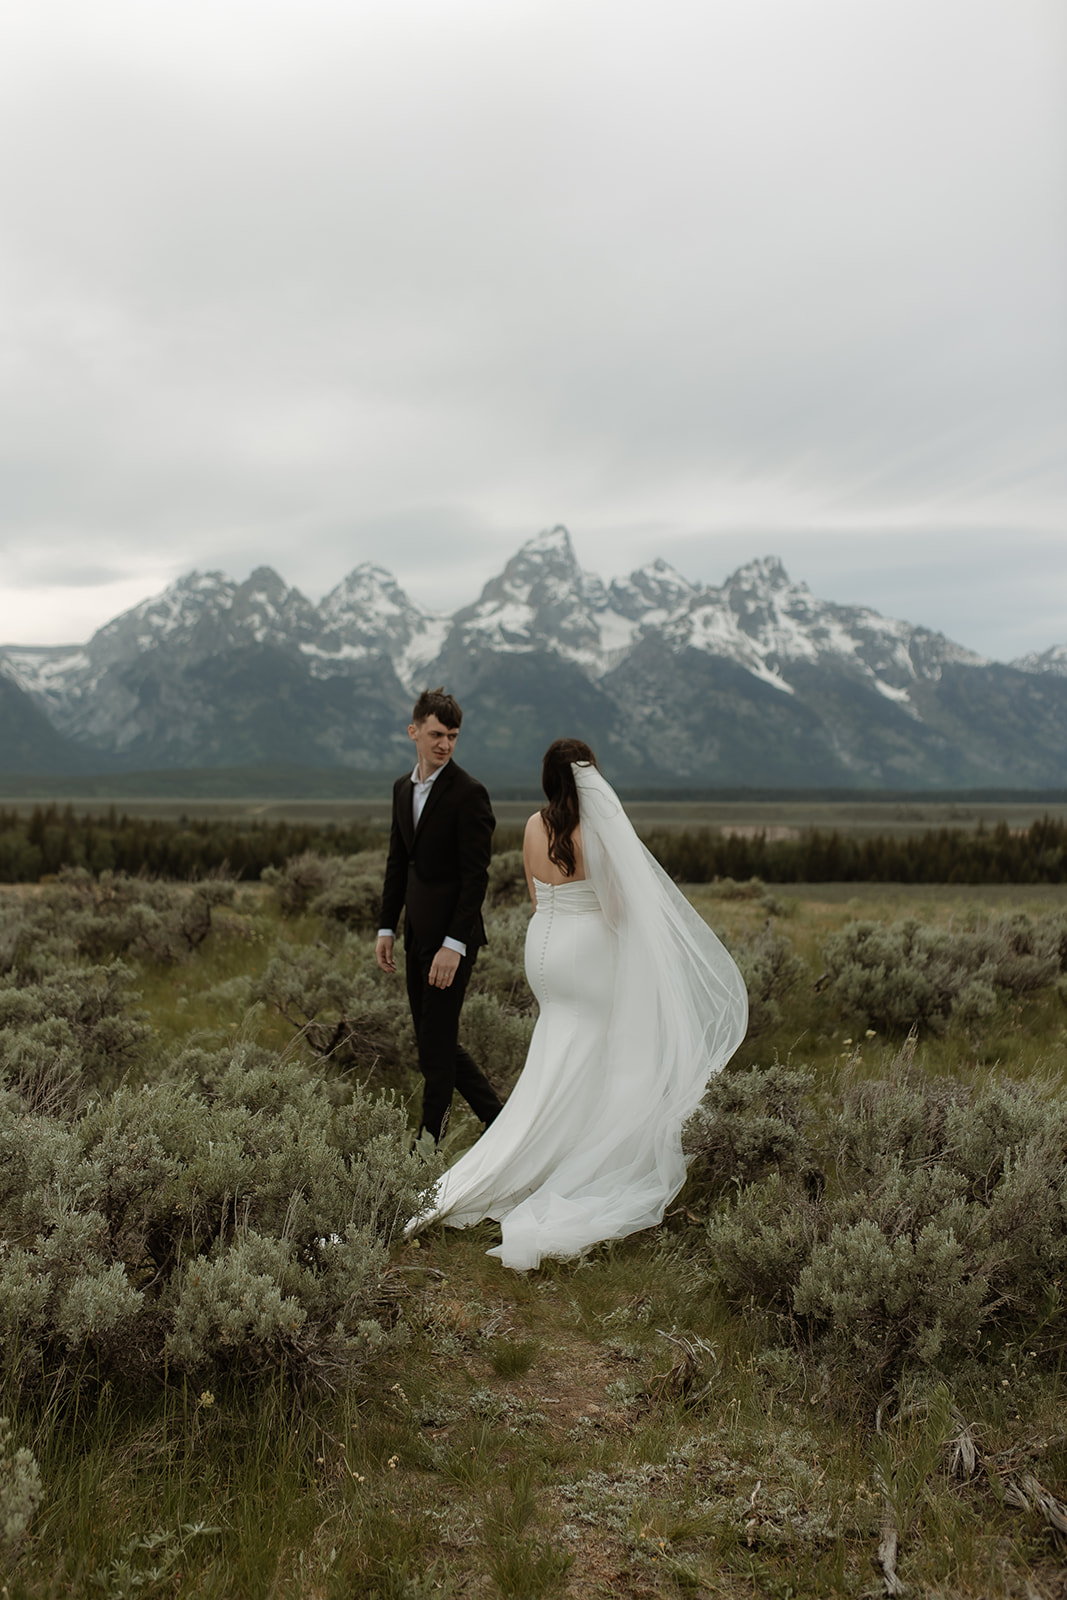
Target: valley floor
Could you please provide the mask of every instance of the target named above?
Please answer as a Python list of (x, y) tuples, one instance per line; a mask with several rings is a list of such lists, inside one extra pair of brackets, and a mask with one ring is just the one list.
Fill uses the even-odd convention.
[[(914, 1369), (878, 1393), (865, 1371), (836, 1379), (775, 1333), (765, 1314), (726, 1297), (708, 1255), (707, 1221), (732, 1200), (692, 1182), (659, 1229), (526, 1275), (509, 1272), (484, 1253), (496, 1239), (491, 1223), (463, 1232), (438, 1227), (393, 1249), (384, 1291), (408, 1339), (365, 1367), (359, 1383), (326, 1394), (285, 1382), (170, 1383), (162, 1394), (88, 1382), (74, 1402), (8, 1393), (0, 1405), (39, 1464), (43, 1493), (35, 1518), (3, 1568), (3, 1599), (213, 1596), (221, 1600), (405, 1600), (613, 1596), (717, 1600), (903, 1594), (958, 1600), (1066, 1600), (1067, 1579), (1067, 1335), (1062, 1300), (1051, 1299), (1030, 1343), (1011, 1332), (947, 1377)], [(709, 885), (690, 890), (694, 905), (730, 942), (756, 939), (769, 922), (805, 966), (770, 1025), (741, 1049), (733, 1071), (801, 1062), (814, 1073), (821, 1117), (847, 1084), (892, 1073), (901, 1041), (855, 1027), (816, 987), (827, 937), (860, 918), (955, 927), (1001, 911), (1067, 912), (1067, 889), (794, 885), (766, 897)], [(297, 1050), (290, 1021), (248, 994), (282, 949), (323, 949), (338, 936), (307, 911), (282, 919), (272, 890), (244, 887), (206, 941), (180, 966), (139, 962), (137, 981), (158, 1052), (254, 1039), (282, 1052)], [(920, 1040), (915, 1069), (931, 1078), (1067, 1085), (1067, 994), (1053, 988), (1004, 1001), (986, 1021)], [(369, 963), (370, 935), (344, 943), (349, 961)], [(477, 1130), (460, 1114), (449, 1139), (457, 1152)], [(403, 1067), (367, 1079), (414, 1090)], [(0, 1448), (0, 1503), (13, 1469)], [(11, 914), (18, 891), (2, 890), (0, 912)], [(896, 1530), (896, 1558), (886, 1558), (886, 1530)]]

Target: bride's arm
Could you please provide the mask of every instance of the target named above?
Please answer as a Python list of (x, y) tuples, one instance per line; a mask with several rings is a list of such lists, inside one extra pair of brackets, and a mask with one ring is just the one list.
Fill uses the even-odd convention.
[(535, 813), (528, 819), (525, 829), (523, 847), (523, 863), (530, 900), (536, 905), (536, 894), (533, 882), (533, 857), (537, 841), (543, 837), (543, 824), (539, 813)]

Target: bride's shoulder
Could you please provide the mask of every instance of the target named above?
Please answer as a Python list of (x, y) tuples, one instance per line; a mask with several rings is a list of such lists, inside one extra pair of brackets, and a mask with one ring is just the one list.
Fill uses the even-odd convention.
[(545, 832), (544, 819), (539, 811), (531, 815), (528, 819), (525, 825), (525, 831), (526, 837), (535, 836), (543, 836)]

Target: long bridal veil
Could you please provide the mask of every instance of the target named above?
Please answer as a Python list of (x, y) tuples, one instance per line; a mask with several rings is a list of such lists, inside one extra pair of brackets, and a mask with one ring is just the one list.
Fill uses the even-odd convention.
[(534, 1191), (502, 1216), (503, 1244), (493, 1253), (513, 1267), (534, 1266), (542, 1255), (573, 1256), (593, 1242), (622, 1236), (660, 1222), (667, 1205), (683, 1185), (686, 1171), (681, 1142), (681, 1126), (700, 1101), (710, 1076), (720, 1071), (741, 1042), (747, 1028), (748, 1004), (743, 979), (728, 952), (639, 840), (612, 788), (594, 766), (575, 764), (585, 866), (615, 940), (613, 995), (604, 1038), (599, 1098), (584, 1126), (568, 1128), (561, 1139), (559, 1162)]

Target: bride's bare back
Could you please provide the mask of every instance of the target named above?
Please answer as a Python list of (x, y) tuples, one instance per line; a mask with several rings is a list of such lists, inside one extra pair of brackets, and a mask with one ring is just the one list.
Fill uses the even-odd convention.
[(576, 825), (571, 837), (575, 855), (576, 870), (569, 878), (557, 864), (549, 858), (549, 843), (547, 831), (540, 813), (536, 813), (529, 818), (525, 829), (523, 851), (524, 866), (530, 897), (536, 902), (533, 880), (534, 876), (545, 884), (557, 885), (584, 880), (585, 873), (580, 824)]

